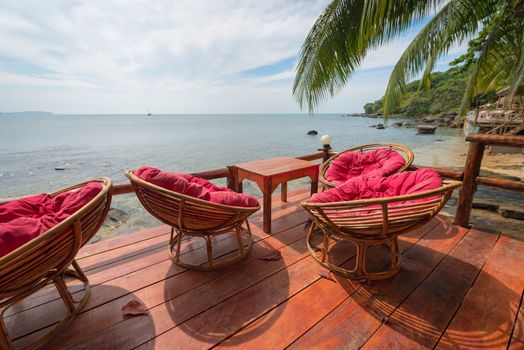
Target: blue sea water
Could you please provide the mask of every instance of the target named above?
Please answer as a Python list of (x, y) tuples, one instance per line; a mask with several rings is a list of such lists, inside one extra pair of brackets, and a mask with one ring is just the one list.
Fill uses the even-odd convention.
[[(322, 114), (311, 116), (305, 114), (235, 115), (91, 115), (0, 116), (0, 197), (10, 197), (50, 191), (96, 176), (109, 176), (117, 183), (126, 181), (123, 170), (148, 165), (176, 172), (190, 172), (211, 169), (246, 161), (281, 156), (298, 156), (315, 152), (319, 148), (321, 135), (328, 134), (332, 136), (332, 145), (335, 150), (341, 150), (361, 144), (386, 141), (406, 144), (414, 150), (417, 164), (439, 166), (463, 166), (466, 149), (461, 131), (451, 129), (438, 129), (436, 135), (417, 135), (415, 129), (389, 127), (383, 130), (372, 129), (371, 124), (383, 123), (383, 120), (358, 117), (343, 117), (339, 114)], [(103, 235), (109, 236), (135, 230), (139, 227), (149, 226), (159, 223), (142, 211), (133, 195), (115, 197), (113, 205), (127, 213), (130, 217), (125, 224), (110, 226)], [(256, 186), (249, 184), (245, 187), (248, 192), (258, 194)], [(313, 129), (320, 133), (316, 136), (306, 136), (307, 131)], [(305, 184), (305, 180), (294, 185)]]

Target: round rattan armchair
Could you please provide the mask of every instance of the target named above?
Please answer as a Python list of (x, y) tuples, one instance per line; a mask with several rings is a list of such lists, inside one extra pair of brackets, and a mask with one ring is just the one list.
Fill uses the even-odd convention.
[[(462, 182), (454, 181), (445, 181), (441, 187), (432, 190), (399, 196), (341, 202), (325, 203), (309, 203), (303, 200), (302, 205), (310, 214), (313, 220), (307, 235), (307, 246), (310, 253), (319, 264), (337, 274), (353, 279), (362, 279), (377, 280), (392, 277), (397, 273), (400, 267), (400, 257), (397, 240), (398, 235), (409, 232), (426, 223), (439, 213), (448, 200), (454, 189), (460, 186)], [(351, 242), (356, 246), (355, 268), (350, 269), (339, 266), (327, 258), (333, 243), (341, 240)], [(366, 259), (366, 250), (373, 245), (388, 245), (391, 256), (390, 268), (377, 272), (368, 272), (365, 265)], [(324, 237), (319, 249), (314, 245), (313, 238), (315, 227), (319, 228)]]
[(374, 144), (369, 144), (357, 146), (338, 153), (334, 155), (321, 165), (319, 172), (319, 181), (323, 184), (325, 188), (332, 188), (337, 186), (338, 184), (328, 181), (325, 176), (326, 172), (331, 165), (337, 158), (346, 153), (351, 152), (370, 152), (368, 151), (384, 148), (398, 152), (405, 160), (405, 164), (401, 168), (397, 170), (397, 173), (404, 171), (409, 168), (413, 161), (415, 157), (413, 151), (404, 145), (391, 143), (372, 143)]
[[(124, 173), (129, 179), (138, 198), (146, 210), (153, 216), (171, 227), (171, 234), (168, 247), (170, 256), (174, 263), (185, 268), (201, 270), (208, 270), (217, 269), (234, 263), (245, 257), (251, 251), (253, 242), (251, 230), (247, 218), (260, 209), (260, 206), (252, 207), (238, 207), (214, 203), (171, 191), (143, 180), (134, 174), (132, 169)], [(181, 259), (181, 243), (186, 236), (193, 237), (201, 237), (206, 241), (207, 261), (201, 264), (190, 263)], [(213, 248), (212, 241), (215, 235), (225, 234), (234, 232), (238, 246), (238, 253), (234, 256), (218, 262), (213, 258)]]
[[(112, 181), (107, 178), (97, 178), (61, 190), (51, 194), (52, 197), (67, 191), (75, 190), (91, 182), (97, 182), (102, 184), (102, 189), (95, 197), (79, 210), (43, 234), (4, 256), (0, 258), (0, 349), (12, 349), (13, 345), (6, 328), (3, 315), (7, 309), (16, 303), (49, 284), (54, 284), (67, 308), (68, 314), (63, 320), (56, 324), (52, 330), (30, 345), (27, 349), (34, 349), (39, 347), (58, 333), (79, 313), (87, 301), (90, 293), (89, 281), (75, 260), (76, 255), (81, 247), (89, 241), (96, 233), (103, 223), (109, 210), (112, 196)], [(76, 278), (84, 284), (84, 293), (80, 301), (75, 301), (68, 290), (65, 282), (67, 278)]]

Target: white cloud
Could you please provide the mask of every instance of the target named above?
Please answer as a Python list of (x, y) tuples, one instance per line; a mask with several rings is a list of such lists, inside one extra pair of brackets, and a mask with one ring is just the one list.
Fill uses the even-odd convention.
[[(10, 93), (0, 95), (0, 106), (17, 110), (27, 109), (26, 105), (32, 104), (33, 108), (61, 112), (114, 112), (141, 113), (146, 106), (159, 106), (159, 112), (267, 112), (271, 106), (272, 111), (297, 111), (298, 107), (291, 96), (291, 82), (295, 72), (289, 69), (259, 77), (242, 77), (242, 72), (258, 67), (273, 64), (296, 55), (310, 28), (329, 0), (271, 1), (247, 0), (243, 1), (175, 0), (171, 1), (151, 0), (59, 0), (40, 2), (25, 0), (3, 0), (0, 4), (0, 88)], [(390, 66), (399, 57), (409, 38), (404, 38), (373, 53), (365, 60), (362, 69)], [(21, 63), (15, 72), (2, 66), (2, 57)], [(17, 92), (24, 86), (23, 98), (16, 98)], [(91, 103), (87, 106), (81, 101), (88, 95)], [(350, 104), (350, 110), (360, 109), (360, 105)], [(273, 99), (274, 103), (258, 103), (257, 99), (265, 101)], [(329, 108), (347, 107), (328, 103)], [(9, 90), (9, 86), (18, 86), (16, 91)], [(375, 95), (383, 92), (374, 87)], [(37, 68), (24, 70), (24, 65)], [(353, 79), (352, 84), (362, 84)]]

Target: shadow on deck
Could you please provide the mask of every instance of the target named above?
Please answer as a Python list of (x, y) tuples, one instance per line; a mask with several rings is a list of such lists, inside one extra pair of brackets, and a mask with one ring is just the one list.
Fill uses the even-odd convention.
[[(371, 283), (361, 283), (337, 277), (332, 280), (319, 277), (320, 268), (308, 254), (305, 244), (305, 224), (308, 217), (298, 203), (307, 196), (306, 188), (289, 193), (289, 203), (273, 202), (273, 235), (263, 234), (260, 212), (251, 219), (256, 242), (250, 255), (235, 266), (212, 272), (189, 271), (172, 264), (167, 255), (169, 228), (163, 226), (93, 244), (84, 248), (78, 258), (92, 285), (91, 297), (82, 313), (74, 319), (62, 334), (43, 348), (50, 349), (185, 349), (219, 347), (251, 349), (308, 348), (368, 348), (403, 349), (420, 347), (431, 348), (524, 348), (524, 319), (522, 305), (524, 274), (521, 263), (524, 252), (524, 243), (507, 237), (453, 226), (446, 218), (438, 217), (422, 227), (399, 238), (402, 260), (401, 272), (392, 279)], [(46, 331), (64, 315), (65, 309), (54, 290), (47, 288), (20, 303), (6, 313), (6, 324), (18, 346), (24, 346)], [(139, 299), (148, 309), (147, 316), (122, 317), (121, 307), (133, 299)], [(185, 242), (184, 249), (187, 258), (197, 262), (205, 257), (204, 244)], [(233, 239), (225, 238), (215, 243), (215, 255), (226, 257), (236, 247)], [(284, 259), (277, 261), (263, 261), (257, 258), (279, 249)], [(371, 264), (378, 268), (386, 264), (378, 253)], [(339, 259), (351, 258), (346, 250)]]

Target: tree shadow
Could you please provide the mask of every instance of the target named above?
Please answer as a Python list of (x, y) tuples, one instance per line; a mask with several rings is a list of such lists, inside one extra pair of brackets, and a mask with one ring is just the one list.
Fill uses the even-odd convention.
[[(471, 248), (457, 254), (465, 256), (467, 260), (448, 255), (419, 244), (415, 244), (403, 254), (400, 272), (392, 278), (386, 280), (363, 283), (335, 275), (335, 279), (350, 295), (351, 301), (361, 306), (343, 321), (347, 325), (359, 319), (360, 323), (369, 326), (370, 322), (381, 328), (375, 333), (375, 328), (352, 329), (345, 327), (348, 337), (358, 338), (356, 334), (368, 340), (371, 346), (376, 335), (385, 346), (395, 345), (395, 338), (405, 337), (423, 346), (432, 348), (438, 342), (446, 347), (461, 348), (483, 348), (507, 346), (508, 336), (515, 321), (515, 313), (519, 306), (520, 296), (494, 276), (480, 269), (483, 265), (482, 254), (489, 256), (489, 252), (478, 252)], [(386, 266), (388, 260), (378, 255), (374, 265)], [(490, 293), (484, 293), (479, 289), (471, 296), (473, 283), (477, 283), (475, 288), (484, 288)], [(489, 313), (479, 309), (479, 305)], [(462, 306), (463, 310), (455, 314)], [(376, 321), (365, 321), (370, 318)]]

